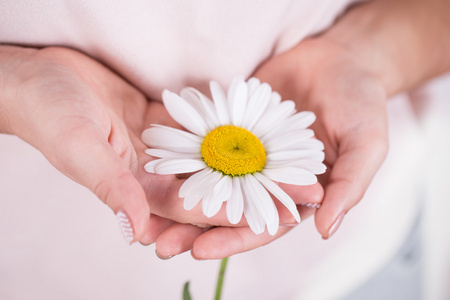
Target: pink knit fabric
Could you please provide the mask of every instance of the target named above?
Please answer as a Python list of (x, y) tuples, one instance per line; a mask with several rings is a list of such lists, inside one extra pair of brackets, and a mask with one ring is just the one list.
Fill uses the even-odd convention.
[[(281, 0), (273, 1), (251, 0), (190, 0), (136, 0), (132, 1), (46, 0), (37, 1), (3, 0), (0, 4), (0, 43), (34, 46), (63, 46), (77, 49), (101, 61), (141, 89), (150, 98), (159, 99), (163, 88), (179, 91), (183, 86), (193, 86), (203, 90), (209, 80), (214, 79), (226, 86), (235, 74), (251, 75), (257, 66), (270, 56), (287, 50), (305, 38), (329, 27), (340, 13), (355, 0)], [(196, 262), (187, 253), (162, 262), (153, 254), (154, 247), (126, 246), (119, 233), (114, 215), (88, 191), (57, 172), (40, 153), (15, 137), (0, 135), (0, 238), (0, 299), (181, 299), (182, 284), (190, 279), (194, 299), (212, 299), (218, 262)], [(349, 258), (342, 254), (346, 245), (363, 248), (373, 242), (373, 235), (363, 241), (367, 229), (372, 223), (394, 224), (395, 214), (381, 221), (378, 214), (386, 203), (399, 203), (384, 198), (387, 178), (397, 170), (389, 163), (384, 166), (365, 199), (346, 220), (339, 233), (329, 242), (324, 243), (316, 232), (311, 218), (283, 238), (269, 245), (231, 258), (224, 293), (226, 299), (333, 299), (325, 297), (340, 295), (354, 286), (360, 271), (351, 269), (371, 261), (382, 263), (395, 250), (396, 244), (379, 244), (377, 249)], [(391, 155), (388, 161), (395, 161), (396, 157), (404, 157), (402, 145), (408, 125), (415, 123), (404, 97), (390, 104), (391, 138)], [(392, 206), (408, 217), (414, 214), (414, 205), (411, 209)], [(408, 230), (392, 227), (399, 237)], [(368, 277), (375, 267), (366, 266)], [(378, 235), (387, 237), (381, 226)], [(415, 201), (396, 197), (395, 201)], [(333, 267), (326, 271), (324, 262)]]
[(336, 17), (352, 0), (336, 0), (312, 1), (284, 0), (272, 1), (250, 0), (213, 1), (209, 0), (197, 1), (172, 0), (168, 1), (152, 0), (123, 1), (57, 0), (32, 1), (8, 0), (0, 2), (0, 42), (6, 43), (39, 46), (59, 45), (78, 49), (100, 60), (143, 90), (149, 97), (159, 99), (163, 88), (167, 88), (177, 91), (186, 86), (195, 86), (200, 88), (212, 79), (226, 85), (235, 74), (250, 75), (261, 62), (273, 54), (288, 49), (307, 36), (316, 33), (330, 25)]

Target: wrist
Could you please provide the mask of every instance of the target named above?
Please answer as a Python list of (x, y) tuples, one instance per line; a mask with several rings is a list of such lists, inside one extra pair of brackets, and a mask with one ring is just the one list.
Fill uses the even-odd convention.
[(19, 111), (20, 107), (17, 95), (21, 85), (27, 80), (27, 63), (32, 55), (37, 51), (36, 49), (2, 45), (0, 48), (0, 133), (15, 134), (19, 127)]
[(375, 1), (359, 5), (351, 9), (328, 31), (319, 37), (340, 45), (348, 50), (368, 72), (379, 78), (389, 95), (407, 90), (433, 77), (450, 70), (450, 59), (448, 55), (450, 51), (450, 37), (448, 33), (450, 22), (446, 20), (443, 8), (445, 1), (433, 0), (426, 2), (422, 0)]
[(388, 44), (387, 46), (382, 33), (377, 32), (380, 30), (378, 13), (379, 15), (381, 8), (373, 3), (359, 5), (349, 10), (336, 25), (324, 34), (322, 38), (326, 39), (343, 47), (364, 70), (378, 78), (384, 87), (387, 95), (391, 95), (401, 90), (407, 83), (408, 79), (401, 75), (403, 72), (402, 67), (395, 60), (395, 53), (390, 52), (396, 48), (390, 49)]

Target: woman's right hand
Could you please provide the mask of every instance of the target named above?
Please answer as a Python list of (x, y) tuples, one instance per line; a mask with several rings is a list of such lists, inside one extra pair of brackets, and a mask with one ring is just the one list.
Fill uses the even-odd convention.
[[(0, 132), (16, 135), (39, 150), (56, 168), (70, 178), (91, 190), (117, 214), (120, 210), (128, 218), (133, 232), (125, 232), (126, 242), (139, 241), (150, 229), (150, 211), (144, 190), (134, 175), (137, 171), (138, 164), (137, 155), (133, 145), (133, 140), (140, 140), (139, 136), (133, 133), (142, 130), (143, 118), (147, 105), (146, 97), (114, 73), (99, 63), (78, 52), (62, 48), (52, 48), (36, 49), (6, 46), (0, 46)], [(129, 227), (123, 217), (119, 223), (125, 228)], [(158, 222), (170, 222), (162, 219), (154, 219)]]

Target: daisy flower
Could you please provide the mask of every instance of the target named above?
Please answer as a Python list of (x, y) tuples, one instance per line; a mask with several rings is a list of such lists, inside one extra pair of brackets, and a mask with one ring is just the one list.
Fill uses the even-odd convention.
[(214, 216), (226, 201), (227, 220), (236, 225), (244, 215), (249, 226), (255, 234), (264, 233), (266, 225), (270, 236), (278, 231), (279, 217), (273, 198), (278, 199), (292, 214), (299, 223), (300, 217), (294, 202), (277, 184), (310, 185), (317, 182), (316, 174), (325, 173), (323, 143), (314, 138), (314, 132), (308, 128), (315, 120), (315, 115), (311, 112), (296, 113), (294, 101), (281, 101), (281, 96), (266, 83), (261, 83), (257, 78), (251, 78), (246, 82), (241, 75), (233, 79), (227, 94), (216, 81), (210, 81), (210, 88), (213, 101), (195, 89), (186, 87), (179, 95), (164, 89), (162, 96), (163, 102), (168, 112), (186, 131), (154, 124), (143, 132), (142, 139), (150, 147), (145, 153), (157, 158), (144, 165), (147, 172), (165, 175), (171, 174), (194, 173), (180, 186), (179, 197), (184, 199), (184, 208), (191, 211), (201, 200), (203, 213), (208, 217)]

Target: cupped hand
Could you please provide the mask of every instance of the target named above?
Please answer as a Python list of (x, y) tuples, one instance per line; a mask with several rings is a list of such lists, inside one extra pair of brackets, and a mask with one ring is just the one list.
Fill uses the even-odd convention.
[(128, 218), (134, 231), (134, 237), (129, 234), (125, 235), (127, 242), (140, 240), (150, 228), (150, 212), (144, 191), (134, 175), (138, 169), (137, 155), (133, 143), (140, 140), (147, 100), (142, 94), (114, 73), (96, 61), (78, 52), (62, 48), (28, 49), (16, 47), (2, 47), (2, 57), (7, 57), (2, 65), (3, 74), (8, 74), (6, 81), (9, 88), (2, 105), (8, 113), (8, 132), (13, 133), (35, 147), (60, 171), (70, 178), (90, 189), (116, 213), (121, 210)]
[(380, 80), (366, 68), (364, 61), (358, 58), (358, 54), (354, 53), (335, 42), (324, 37), (320, 37), (304, 41), (289, 51), (269, 60), (258, 69), (255, 76), (268, 83), (282, 95), (283, 99), (295, 100), (298, 110), (314, 111), (318, 119), (312, 126), (318, 139), (325, 143), (325, 160), (328, 170), (320, 179), (325, 191), (321, 207), (315, 212), (315, 221), (317, 229), (324, 239), (331, 237), (339, 227), (346, 213), (361, 200), (368, 186), (385, 157), (388, 147), (386, 105), (386, 91)]

